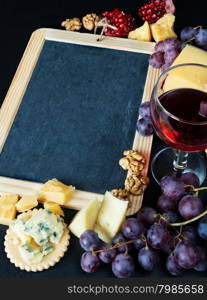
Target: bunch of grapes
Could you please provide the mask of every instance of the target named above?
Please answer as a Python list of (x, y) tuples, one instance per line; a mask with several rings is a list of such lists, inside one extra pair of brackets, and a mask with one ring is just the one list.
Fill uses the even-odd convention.
[(205, 29), (200, 26), (194, 27), (189, 26), (182, 29), (180, 36), (181, 41), (186, 42), (192, 42), (194, 45), (199, 47), (205, 50), (207, 50), (207, 29)]
[[(166, 176), (161, 179), (161, 186), (162, 194), (157, 202), (157, 209), (150, 207), (143, 207), (138, 213), (137, 218), (133, 217), (126, 219), (120, 231), (114, 238), (111, 244), (100, 241), (98, 234), (91, 230), (84, 231), (80, 237), (80, 245), (85, 251), (81, 258), (81, 266), (84, 271), (88, 273), (95, 272), (103, 263), (107, 264), (111, 264), (111, 269), (114, 275), (119, 278), (123, 278), (132, 276), (136, 268), (141, 268), (147, 271), (153, 271), (157, 266), (161, 258), (165, 257), (166, 267), (169, 273), (175, 276), (181, 275), (186, 270), (193, 269), (197, 271), (203, 271), (207, 270), (207, 251), (206, 247), (207, 235), (207, 216), (200, 217), (205, 214), (205, 208), (203, 203), (199, 197), (195, 194), (199, 187), (199, 179), (194, 173), (188, 172), (178, 178), (173, 176)], [(189, 223), (195, 220), (193, 218), (199, 219), (197, 221), (186, 225), (182, 222)], [(140, 115), (145, 115), (147, 110), (143, 110)]]
[(155, 46), (155, 52), (151, 55), (149, 59), (149, 63), (152, 67), (157, 68), (161, 68), (162, 71), (164, 71), (171, 66), (175, 59), (179, 54), (180, 53), (182, 48), (181, 49), (182, 44), (178, 39), (174, 38), (168, 38), (166, 39), (158, 42)]

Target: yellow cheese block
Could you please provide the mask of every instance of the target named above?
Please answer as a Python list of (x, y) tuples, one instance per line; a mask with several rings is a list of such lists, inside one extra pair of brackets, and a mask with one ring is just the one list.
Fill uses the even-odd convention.
[(71, 223), (69, 226), (70, 231), (76, 236), (79, 238), (82, 233), (87, 230), (93, 230), (95, 225), (96, 220), (98, 215), (99, 209), (99, 203), (97, 199), (95, 199), (91, 201), (90, 202), (87, 207), (86, 207), (82, 209), (76, 214)]
[(149, 23), (146, 20), (145, 22), (142, 26), (138, 28), (133, 31), (129, 32), (128, 38), (134, 40), (150, 42), (152, 39), (150, 27)]
[[(163, 88), (165, 92), (173, 89), (180, 88), (191, 88), (201, 90), (207, 93), (207, 69), (195, 67), (196, 66), (188, 66), (186, 67), (174, 69), (169, 72), (164, 84)], [(172, 66), (185, 63), (193, 63), (202, 64), (207, 66), (207, 52), (196, 47), (195, 46), (187, 45), (181, 52), (174, 62)]]
[(0, 197), (0, 205), (3, 204), (3, 205), (16, 204), (19, 198), (20, 197), (16, 194), (7, 194)]
[(37, 197), (35, 196), (24, 195), (16, 204), (16, 208), (18, 212), (23, 212), (33, 208), (37, 206), (38, 204)]
[(71, 199), (73, 193), (75, 189), (73, 186), (68, 186), (64, 184), (56, 179), (51, 179), (53, 180), (50, 180), (44, 184), (40, 192), (39, 199), (43, 201), (49, 201), (57, 203), (63, 205), (70, 199)]
[(15, 219), (16, 215), (16, 209), (15, 205), (11, 204), (9, 205), (0, 205), (0, 224), (6, 225), (10, 225), (13, 220)]
[(177, 36), (173, 29), (173, 27), (175, 20), (175, 16), (172, 14), (166, 14), (161, 18), (157, 21), (157, 22), (150, 25), (151, 30), (152, 34), (153, 37), (156, 42), (167, 39), (168, 38), (176, 38)]
[(110, 192), (106, 192), (106, 193), (102, 202), (100, 210), (98, 215), (97, 222), (98, 227), (102, 229), (103, 230), (105, 234), (110, 240), (110, 242), (120, 229), (125, 219), (128, 206), (128, 201), (124, 201), (117, 198), (113, 196)]
[(56, 203), (52, 202), (44, 202), (44, 208), (47, 209), (48, 209), (55, 214), (62, 216), (64, 216), (64, 214), (63, 210), (62, 210), (60, 205)]

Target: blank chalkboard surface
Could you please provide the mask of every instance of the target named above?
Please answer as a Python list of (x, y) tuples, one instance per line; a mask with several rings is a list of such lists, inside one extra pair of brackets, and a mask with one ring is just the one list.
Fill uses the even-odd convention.
[[(140, 139), (135, 134), (136, 123), (138, 116), (138, 109), (142, 100), (148, 68), (148, 54), (128, 49), (119, 50), (114, 47), (104, 47), (103, 43), (93, 46), (82, 43), (57, 40), (45, 39), (39, 52), (38, 58), (31, 73), (21, 98), (20, 106), (16, 105), (14, 120), (8, 130), (8, 134), (0, 157), (0, 175), (14, 178), (39, 182), (44, 182), (52, 178), (57, 178), (67, 184), (72, 184), (79, 190), (102, 194), (107, 190), (123, 187), (126, 176), (126, 172), (119, 167), (118, 162), (125, 149), (131, 149), (135, 146), (134, 139)], [(26, 65), (22, 71), (26, 72)], [(0, 120), (4, 118), (0, 114)], [(13, 105), (10, 98), (10, 105)], [(151, 85), (155, 82), (152, 80)]]

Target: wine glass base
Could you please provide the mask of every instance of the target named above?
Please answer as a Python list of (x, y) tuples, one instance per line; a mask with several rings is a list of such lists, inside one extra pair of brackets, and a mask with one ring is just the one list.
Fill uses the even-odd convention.
[[(168, 147), (163, 149), (156, 154), (152, 161), (151, 166), (151, 170), (153, 177), (158, 184), (160, 184), (160, 182), (161, 178), (167, 175), (172, 175), (173, 173), (173, 167), (174, 153), (173, 149)], [(186, 172), (191, 172), (195, 173), (198, 177), (201, 185), (204, 181), (206, 177), (206, 161), (204, 157), (199, 153), (195, 152), (191, 152), (193, 153), (189, 153), (188, 162), (187, 168), (184, 170), (184, 174)]]

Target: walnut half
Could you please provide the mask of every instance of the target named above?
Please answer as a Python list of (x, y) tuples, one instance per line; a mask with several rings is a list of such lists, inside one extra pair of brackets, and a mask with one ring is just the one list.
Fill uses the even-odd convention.
[(67, 19), (60, 24), (62, 25), (60, 26), (65, 27), (66, 30), (69, 31), (77, 31), (81, 29), (82, 25), (82, 24), (79, 18), (70, 18), (72, 19)]
[(125, 157), (121, 158), (119, 161), (119, 165), (125, 170), (129, 170), (129, 172), (133, 175), (140, 175), (146, 164), (146, 160), (144, 156), (140, 153), (138, 151), (132, 150), (125, 150), (124, 153)]
[(144, 176), (140, 176), (132, 175), (128, 177), (127, 177), (125, 181), (125, 189), (129, 192), (134, 195), (142, 195), (144, 192), (146, 188), (149, 183), (149, 178)]
[(129, 192), (127, 190), (123, 189), (113, 189), (111, 192), (113, 196), (121, 200), (127, 200), (129, 195)]
[(94, 13), (90, 13), (92, 14), (88, 14), (82, 18), (83, 27), (88, 30), (90, 31), (94, 29), (94, 28), (97, 24), (99, 21), (99, 16)]

